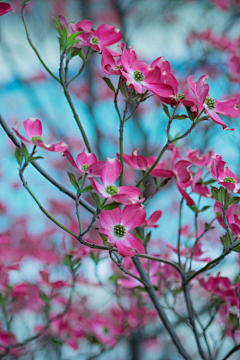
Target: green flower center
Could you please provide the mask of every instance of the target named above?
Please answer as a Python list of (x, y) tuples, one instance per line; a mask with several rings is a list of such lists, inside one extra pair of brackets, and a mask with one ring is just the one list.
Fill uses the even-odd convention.
[(114, 228), (114, 234), (118, 237), (122, 237), (126, 235), (126, 230), (124, 226), (119, 224), (117, 225), (115, 225)]
[(90, 165), (85, 164), (82, 166), (82, 169), (85, 173), (87, 171)]
[(108, 328), (104, 327), (103, 330), (104, 333), (106, 334), (110, 333), (109, 332)]
[(183, 94), (180, 93), (178, 94), (177, 95), (178, 98), (183, 100), (186, 99), (186, 96)]
[(118, 65), (117, 67), (116, 65), (116, 69), (123, 69), (122, 65)]
[(93, 44), (98, 45), (99, 45), (99, 41), (97, 37), (93, 37), (90, 42)]
[(134, 73), (134, 80), (139, 82), (143, 81), (145, 77), (144, 77), (143, 73), (138, 70), (137, 69)]
[(39, 136), (34, 136), (36, 137), (32, 137), (31, 142), (34, 143), (38, 140), (39, 141), (43, 141), (41, 137)]
[(113, 195), (117, 195), (118, 194), (118, 190), (116, 186), (114, 185), (107, 185), (106, 189), (105, 189), (107, 193), (113, 196)]
[(223, 182), (229, 182), (235, 184), (235, 180), (231, 177), (225, 177), (223, 180)]
[(216, 105), (216, 104), (213, 98), (209, 97), (206, 97), (205, 102), (205, 103), (210, 110), (211, 110), (215, 109)]

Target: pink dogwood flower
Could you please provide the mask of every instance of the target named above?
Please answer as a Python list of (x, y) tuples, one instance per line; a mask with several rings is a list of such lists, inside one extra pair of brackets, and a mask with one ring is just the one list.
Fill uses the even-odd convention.
[(67, 148), (67, 150), (63, 152), (63, 154), (74, 168), (85, 174), (93, 176), (101, 176), (101, 171), (106, 162), (102, 161), (97, 161), (97, 158), (95, 154), (91, 153), (87, 153), (86, 154), (85, 149), (80, 153), (77, 155), (76, 162), (74, 160), (71, 154)]
[(207, 277), (209, 278), (202, 278), (199, 280), (199, 284), (203, 287), (209, 292), (219, 297), (228, 302), (233, 306), (239, 306), (239, 300), (235, 291), (235, 287), (231, 283), (228, 277), (220, 277), (220, 273), (218, 273), (216, 277), (210, 276)]
[(146, 228), (156, 228), (160, 226), (155, 224), (157, 223), (157, 221), (161, 218), (162, 214), (162, 211), (158, 210), (160, 211), (155, 211), (149, 218), (148, 220), (145, 219), (142, 225), (143, 226)]
[(240, 182), (239, 184), (237, 178), (235, 175), (227, 166), (225, 167), (226, 162), (222, 160), (221, 156), (217, 155), (213, 159), (212, 167), (211, 172), (214, 179), (218, 180), (219, 185), (220, 185), (228, 189), (229, 191), (234, 192), (240, 193)]
[(197, 166), (210, 166), (212, 163), (212, 158), (214, 154), (214, 151), (212, 150), (208, 151), (207, 155), (201, 155), (199, 149), (191, 150), (192, 149), (187, 149), (186, 157), (191, 163)]
[[(234, 213), (235, 209), (235, 205), (230, 205), (232, 206), (229, 206), (226, 212), (226, 214), (227, 222), (231, 231), (237, 236), (239, 236), (240, 232), (240, 220), (239, 220), (237, 215), (235, 214)], [(223, 221), (223, 215), (222, 206), (220, 202), (216, 201), (214, 205), (214, 212), (216, 215), (217, 220), (224, 230), (226, 230), (226, 228)]]
[(130, 233), (131, 230), (141, 225), (146, 216), (144, 206), (140, 205), (126, 205), (122, 212), (121, 211), (120, 207), (114, 209), (110, 211), (106, 210), (101, 211), (99, 215), (100, 223), (102, 228), (99, 229), (100, 233), (108, 237), (108, 241), (116, 246), (120, 255), (125, 256), (129, 256), (131, 257), (135, 255), (135, 250), (139, 253), (145, 253), (143, 245), (140, 239), (136, 238), (135, 236)]
[(150, 66), (142, 61), (138, 61), (135, 51), (133, 51), (130, 47), (127, 51), (124, 44), (122, 47), (121, 64), (120, 69), (122, 77), (126, 80), (126, 85), (128, 86), (132, 85), (137, 93), (142, 94), (145, 88), (155, 94), (165, 97), (169, 97), (173, 95), (173, 88), (169, 85), (162, 82), (161, 75), (161, 71), (159, 67), (152, 64)]
[(35, 118), (28, 118), (27, 120), (23, 121), (23, 124), (26, 132), (27, 138), (23, 137), (18, 131), (17, 125), (17, 121), (15, 124), (13, 128), (12, 127), (13, 130), (20, 139), (24, 142), (32, 144), (53, 152), (60, 152), (58, 151), (64, 152), (68, 147), (63, 138), (60, 142), (53, 144), (44, 144), (43, 140), (42, 139), (42, 124), (40, 120)]
[(209, 96), (209, 85), (205, 82), (209, 75), (204, 75), (199, 78), (197, 82), (194, 82), (194, 78), (192, 75), (188, 77), (188, 84), (195, 95), (197, 97), (198, 103), (195, 103), (198, 105), (200, 112), (203, 108), (208, 113), (210, 117), (215, 123), (219, 124), (226, 130), (234, 130), (233, 128), (229, 129), (219, 116), (218, 114), (222, 114), (233, 118), (237, 118), (240, 114), (240, 109), (237, 108), (237, 99), (233, 99), (225, 101), (219, 101), (215, 100)]
[(85, 32), (76, 37), (80, 40), (78, 47), (87, 46), (91, 46), (95, 51), (102, 52), (105, 48), (107, 46), (113, 45), (121, 40), (122, 35), (120, 31), (117, 27), (108, 25), (106, 24), (102, 24), (95, 30), (92, 29), (92, 22), (88, 20), (84, 20), (77, 23), (76, 25), (72, 24), (71, 25), (73, 32), (80, 31), (85, 31)]
[(186, 188), (192, 184), (192, 173), (189, 168), (192, 164), (187, 160), (180, 160), (175, 163), (175, 161), (180, 155), (177, 148), (175, 144), (171, 144), (168, 148), (168, 150), (172, 150), (173, 151), (172, 160), (172, 168), (176, 178), (176, 184), (179, 191), (182, 196), (186, 201), (189, 206), (190, 206), (194, 205), (194, 201), (192, 199), (184, 189), (185, 188)]
[(197, 193), (202, 196), (207, 197), (207, 198), (211, 196), (208, 188), (206, 184), (205, 186), (200, 180), (203, 174), (203, 169), (199, 169), (199, 171), (195, 174), (194, 175), (192, 179), (192, 185), (191, 183), (192, 191), (196, 193)]
[[(132, 153), (132, 155), (123, 154), (123, 161), (127, 164), (133, 168), (137, 170), (141, 170), (147, 172), (149, 168), (153, 165), (157, 158), (156, 156), (150, 156), (147, 158), (141, 155), (137, 155), (138, 151), (138, 148), (135, 148)], [(171, 170), (165, 169), (164, 170), (165, 162), (164, 160), (159, 162), (151, 172), (150, 174), (153, 176), (157, 177), (170, 178), (174, 176), (174, 174)], [(120, 158), (120, 154), (118, 152), (116, 157)]]
[(12, 12), (13, 14), (13, 8), (12, 10), (11, 5), (5, 2), (0, 2), (0, 16), (7, 14), (5, 13)]
[(99, 184), (96, 180), (92, 178), (90, 179), (92, 186), (96, 192), (98, 192), (102, 197), (107, 198), (111, 198), (115, 201), (126, 205), (135, 204), (140, 202), (144, 200), (144, 199), (139, 200), (139, 196), (141, 195), (141, 191), (137, 188), (132, 186), (120, 186), (118, 187), (114, 184), (121, 173), (122, 167), (120, 163), (117, 159), (112, 159), (108, 158), (105, 164), (102, 169), (101, 174), (101, 178), (103, 185)]

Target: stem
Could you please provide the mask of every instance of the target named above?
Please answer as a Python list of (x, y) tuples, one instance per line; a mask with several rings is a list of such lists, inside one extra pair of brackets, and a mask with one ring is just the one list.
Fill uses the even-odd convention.
[(130, 272), (123, 268), (123, 265), (122, 267), (121, 263), (117, 257), (116, 256), (117, 260), (116, 261), (113, 257), (113, 255), (117, 256), (111, 251), (110, 250), (109, 254), (112, 261), (118, 266), (120, 270), (124, 272), (126, 274), (134, 278), (140, 282), (145, 286), (146, 286), (145, 282), (140, 278), (136, 276)]
[(72, 273), (73, 278), (71, 286), (71, 291), (69, 296), (68, 301), (63, 311), (59, 314), (50, 319), (49, 320), (45, 326), (44, 326), (40, 332), (33, 336), (27, 339), (22, 342), (9, 345), (1, 344), (0, 345), (1, 348), (5, 348), (7, 352), (6, 351), (6, 355), (10, 349), (15, 348), (21, 347), (29, 343), (29, 342), (33, 341), (37, 339), (42, 335), (43, 335), (46, 330), (48, 329), (52, 322), (53, 322), (59, 319), (65, 315), (69, 309), (71, 305), (74, 292), (75, 289), (76, 277), (75, 273)]
[(78, 238), (77, 235), (70, 230), (66, 228), (62, 225), (49, 214), (44, 208), (32, 192), (28, 186), (27, 183), (24, 178), (22, 170), (20, 168), (19, 173), (19, 175), (23, 185), (28, 192), (37, 204), (42, 212), (54, 223), (63, 230), (67, 232), (73, 236), (77, 239)]
[(120, 176), (119, 181), (119, 186), (122, 186), (123, 176), (124, 163), (123, 160), (123, 137), (124, 125), (124, 121), (120, 120), (119, 135), (120, 154), (120, 162), (122, 167)]
[(76, 213), (78, 220), (79, 228), (79, 232), (82, 233), (82, 226), (80, 214), (79, 207), (79, 198), (81, 196), (77, 194), (76, 199)]
[(135, 255), (132, 259), (141, 277), (145, 284), (145, 288), (149, 295), (155, 307), (162, 322), (170, 336), (173, 342), (177, 348), (179, 352), (185, 360), (191, 360), (190, 356), (187, 353), (180, 342), (176, 334), (173, 326), (170, 322), (161, 304), (160, 303), (154, 288), (149, 279), (140, 261)]
[(227, 232), (230, 240), (230, 244), (233, 244), (233, 241), (231, 233), (229, 228), (228, 223), (226, 216), (226, 210), (223, 205), (222, 209), (223, 213), (223, 221)]
[(228, 352), (228, 354), (221, 360), (226, 360), (227, 359), (234, 353), (238, 350), (240, 349), (240, 344), (237, 345)]
[(189, 277), (184, 281), (184, 285), (185, 285), (191, 281), (194, 278), (201, 273), (209, 269), (213, 265), (217, 263), (227, 256), (228, 255), (229, 255), (232, 250), (240, 245), (240, 240), (239, 240), (234, 243), (230, 244), (229, 248), (223, 252), (220, 256), (214, 259), (208, 263), (203, 267), (197, 271), (192, 275)]
[(180, 203), (179, 214), (179, 223), (178, 236), (177, 247), (178, 259), (178, 263), (180, 267), (182, 267), (181, 262), (180, 243), (181, 245), (181, 229), (182, 213), (182, 209), (184, 198), (182, 198)]
[(68, 90), (64, 83), (62, 83), (62, 88), (63, 86), (65, 96), (69, 105), (71, 109), (75, 120), (77, 124), (83, 138), (85, 144), (89, 153), (92, 153), (92, 150), (89, 141), (82, 125), (80, 119), (74, 106)]
[(26, 4), (21, 9), (21, 15), (25, 30), (27, 39), (31, 47), (35, 53), (39, 60), (46, 70), (54, 79), (60, 83), (61, 83), (60, 81), (47, 66), (42, 59), (40, 55), (37, 50), (33, 44), (29, 34), (25, 19), (25, 12), (24, 12)]
[(156, 166), (167, 149), (170, 143), (168, 140), (167, 142), (163, 148), (162, 149), (159, 155), (154, 163), (145, 174), (138, 182), (135, 186), (138, 187), (139, 187), (139, 186), (147, 177), (155, 167)]
[(197, 345), (199, 354), (203, 360), (207, 360), (207, 359), (203, 351), (200, 341), (198, 332), (196, 326), (194, 318), (194, 313), (190, 296), (189, 286), (185, 284), (184, 285), (184, 281), (182, 285), (184, 294), (185, 302), (187, 307), (189, 319), (190, 323), (192, 326), (193, 331)]

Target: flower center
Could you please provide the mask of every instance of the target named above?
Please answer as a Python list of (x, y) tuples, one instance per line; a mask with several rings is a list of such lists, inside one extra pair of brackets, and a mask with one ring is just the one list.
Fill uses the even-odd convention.
[(178, 93), (177, 96), (178, 98), (183, 100), (187, 98), (186, 97), (184, 94)]
[(143, 81), (145, 77), (144, 77), (143, 73), (138, 70), (137, 70), (135, 71), (134, 72), (134, 80), (139, 82)]
[(32, 137), (31, 142), (34, 143), (38, 140), (39, 141), (43, 141), (41, 137), (39, 136), (34, 136), (36, 137)]
[(107, 185), (106, 189), (105, 189), (107, 193), (113, 196), (113, 195), (117, 195), (119, 191), (118, 190), (116, 186), (114, 185)]
[(97, 37), (93, 37), (90, 42), (93, 44), (98, 45), (99, 45), (99, 41)]
[(235, 184), (235, 180), (231, 177), (225, 177), (223, 180), (223, 182), (229, 182)]
[(123, 69), (122, 65), (118, 65), (117, 64), (116, 69)]
[(87, 171), (90, 165), (85, 164), (82, 166), (82, 169), (85, 173)]
[(206, 97), (205, 102), (205, 103), (210, 110), (211, 110), (215, 109), (216, 105), (216, 104), (213, 98), (209, 97)]
[(114, 228), (114, 233), (117, 237), (121, 237), (125, 236), (126, 232), (126, 230), (124, 226), (119, 224), (117, 225), (115, 225)]

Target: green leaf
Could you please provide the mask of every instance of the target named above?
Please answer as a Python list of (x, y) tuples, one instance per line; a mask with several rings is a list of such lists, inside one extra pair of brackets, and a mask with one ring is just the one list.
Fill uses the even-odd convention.
[(206, 120), (209, 120), (209, 117), (208, 116), (205, 116), (201, 117), (198, 121), (198, 122)]
[(212, 206), (204, 206), (203, 208), (198, 211), (199, 212), (203, 212), (210, 208)]
[(188, 116), (183, 114), (184, 115), (175, 115), (173, 119), (179, 120), (183, 120), (187, 118), (188, 118)]
[(112, 210), (120, 206), (121, 204), (116, 202), (112, 202), (112, 203), (105, 205), (102, 207), (102, 210)]
[(191, 121), (194, 121), (194, 118), (190, 107), (186, 106), (185, 107), (187, 111), (188, 115), (188, 116)]
[(215, 228), (213, 227), (211, 227), (209, 223), (205, 222), (205, 232), (210, 230), (213, 229)]
[(169, 119), (170, 117), (170, 115), (168, 107), (163, 103), (163, 109), (165, 113), (168, 117)]
[(145, 241), (143, 235), (142, 237), (142, 232), (141, 234), (140, 230), (137, 229), (135, 233), (135, 236), (140, 240), (143, 242)]
[(165, 178), (159, 185), (158, 187), (160, 188), (165, 186), (172, 178)]
[(112, 90), (115, 94), (115, 89), (110, 79), (106, 77), (102, 77), (102, 78), (108, 86), (110, 90)]
[(77, 31), (79, 32), (74, 32), (74, 33), (70, 35), (67, 41), (67, 44), (66, 49), (68, 49), (74, 44), (80, 41), (78, 40), (80, 39), (76, 39), (76, 37), (85, 32), (83, 31)]
[(236, 329), (240, 326), (240, 322), (238, 316), (236, 314), (230, 313), (229, 316), (230, 320), (233, 325), (234, 329)]
[(51, 338), (51, 342), (55, 345), (58, 346), (62, 346), (63, 345), (63, 341), (57, 338)]
[(125, 82), (123, 83), (121, 83), (120, 86), (120, 90), (123, 96), (127, 99), (129, 98), (129, 94), (128, 89)]
[(229, 207), (229, 206), (238, 204), (240, 200), (240, 197), (235, 196), (231, 198), (230, 199), (227, 203), (227, 207)]
[(93, 188), (91, 185), (89, 185), (87, 186), (81, 190), (81, 193), (85, 193), (90, 191), (94, 189)]
[(151, 232), (152, 234), (151, 230), (145, 237), (145, 242), (144, 240), (145, 244), (149, 244), (147, 243), (149, 242), (151, 238)]
[(93, 200), (96, 204), (98, 209), (100, 210), (101, 208), (101, 203), (98, 195), (97, 194), (97, 193), (90, 192), (90, 194)]
[(39, 290), (39, 294), (42, 300), (47, 304), (51, 303), (49, 302), (52, 300), (48, 298), (44, 292), (40, 291)]
[(225, 249), (226, 249), (228, 248), (230, 244), (230, 240), (228, 235), (226, 232), (226, 234), (220, 237), (221, 242)]
[(17, 161), (20, 167), (21, 167), (23, 159), (23, 156), (19, 148), (16, 148), (15, 152), (14, 154)]
[(24, 143), (22, 141), (21, 144), (22, 145), (21, 149), (23, 156), (27, 159), (29, 155), (28, 151)]
[(82, 53), (81, 49), (77, 48), (74, 49), (75, 51), (83, 61), (85, 61), (84, 57)]
[(105, 236), (99, 232), (98, 232), (100, 236), (104, 242), (107, 242), (107, 238)]
[(62, 261), (64, 265), (65, 265), (71, 268), (72, 266), (72, 259), (71, 261), (72, 257), (72, 256), (68, 254), (66, 254), (64, 260)]
[(91, 252), (90, 255), (90, 256), (95, 263), (97, 265), (100, 260), (99, 255), (100, 257), (100, 253)]
[(69, 172), (68, 171), (69, 180), (73, 186), (77, 191), (79, 191), (79, 187), (74, 175), (75, 174), (73, 174)]
[(218, 191), (219, 189), (213, 186), (211, 186), (211, 191), (212, 195), (214, 198), (214, 199), (218, 201)]
[(240, 252), (240, 245), (238, 246), (231, 250), (234, 252)]
[(218, 180), (212, 179), (206, 181), (205, 182), (204, 180), (203, 185), (209, 185), (216, 182)]
[(34, 156), (36, 157), (32, 157), (28, 158), (26, 162), (28, 163), (39, 159), (43, 159), (43, 157), (39, 156)]

